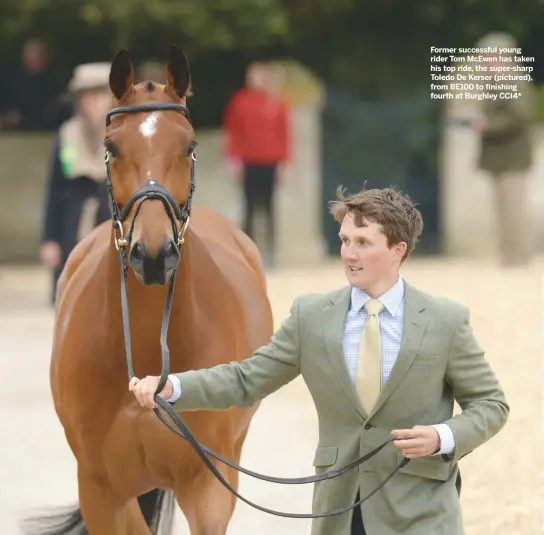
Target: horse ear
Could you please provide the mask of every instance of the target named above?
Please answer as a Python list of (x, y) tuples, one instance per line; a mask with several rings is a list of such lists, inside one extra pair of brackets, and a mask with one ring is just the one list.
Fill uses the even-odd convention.
[(119, 100), (125, 96), (133, 86), (134, 78), (134, 70), (130, 55), (127, 50), (119, 50), (113, 59), (110, 71), (109, 80), (110, 89), (115, 97)]
[(181, 98), (185, 98), (188, 92), (190, 85), (190, 70), (187, 58), (181, 49), (175, 45), (171, 45), (170, 54), (166, 70), (167, 87), (173, 90), (176, 95)]

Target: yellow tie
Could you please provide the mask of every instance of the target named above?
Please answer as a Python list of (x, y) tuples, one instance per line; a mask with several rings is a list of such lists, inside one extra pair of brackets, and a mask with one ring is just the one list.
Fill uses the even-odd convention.
[(370, 413), (380, 393), (382, 379), (380, 338), (379, 321), (378, 314), (383, 310), (384, 306), (380, 301), (373, 299), (364, 304), (369, 316), (361, 337), (357, 374), (356, 388), (361, 400), (362, 405), (367, 415)]

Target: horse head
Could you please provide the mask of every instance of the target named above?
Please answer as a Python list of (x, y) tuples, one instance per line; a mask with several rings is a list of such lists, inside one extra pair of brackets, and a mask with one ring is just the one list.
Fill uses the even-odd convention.
[(116, 246), (127, 249), (129, 263), (140, 282), (147, 285), (166, 284), (180, 262), (180, 250), (189, 220), (194, 180), (194, 150), (196, 146), (195, 135), (186, 106), (186, 98), (190, 85), (190, 72), (187, 58), (178, 47), (172, 46), (166, 69), (166, 85), (150, 81), (134, 84), (134, 68), (128, 51), (122, 50), (115, 55), (111, 67), (109, 82), (114, 98), (114, 107), (108, 114), (105, 142), (108, 179), (114, 221)]

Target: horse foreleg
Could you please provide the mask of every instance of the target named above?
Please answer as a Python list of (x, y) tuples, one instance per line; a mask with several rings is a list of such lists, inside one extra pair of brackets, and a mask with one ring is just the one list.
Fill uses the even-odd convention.
[(78, 473), (78, 480), (80, 507), (86, 530), (91, 535), (153, 535), (146, 523), (136, 498), (126, 501), (119, 498), (107, 483), (100, 482), (79, 468)]
[[(188, 486), (186, 481), (176, 482), (176, 496), (178, 503), (186, 518), (189, 526), (191, 535), (225, 535), (236, 504), (236, 498), (203, 466), (202, 471)], [(216, 463), (216, 467), (233, 488), (238, 489), (238, 472), (220, 463)]]

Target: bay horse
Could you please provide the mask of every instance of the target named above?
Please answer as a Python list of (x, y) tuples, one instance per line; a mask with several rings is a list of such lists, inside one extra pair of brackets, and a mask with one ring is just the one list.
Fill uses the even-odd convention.
[[(112, 222), (102, 224), (75, 247), (59, 280), (50, 371), (50, 383), (55, 409), (77, 463), (79, 506), (69, 513), (35, 520), (35, 533), (51, 535), (148, 535), (172, 524), (176, 501), (185, 516), (192, 535), (225, 535), (237, 500), (208, 470), (186, 442), (167, 429), (152, 412), (141, 408), (128, 388), (127, 370), (120, 295), (121, 281), (118, 256), (119, 234), (130, 237), (126, 251), (127, 264), (126, 285), (130, 315), (132, 351), (136, 376), (159, 375), (161, 322), (169, 278), (176, 277), (168, 335), (172, 373), (243, 360), (269, 341), (273, 333), (273, 321), (260, 254), (252, 240), (227, 219), (211, 209), (195, 206), (186, 229), (177, 221), (173, 236), (172, 221), (163, 201), (151, 198), (130, 203), (135, 193), (148, 184), (160, 184), (181, 207), (192, 197), (191, 176), (196, 136), (187, 116), (167, 104), (185, 104), (191, 81), (188, 60), (179, 48), (172, 46), (166, 69), (166, 85), (148, 81), (135, 85), (133, 64), (127, 51), (119, 51), (111, 63), (110, 81), (114, 107), (166, 104), (162, 110), (115, 114), (106, 130), (105, 144), (111, 168), (112, 191), (119, 209), (128, 208), (128, 214), (120, 229), (112, 228)], [(238, 465), (243, 444), (259, 402), (249, 409), (182, 413), (185, 421), (199, 441)], [(238, 488), (238, 472), (217, 462), (217, 469), (234, 488)], [(181, 247), (172, 237), (184, 231)]]

